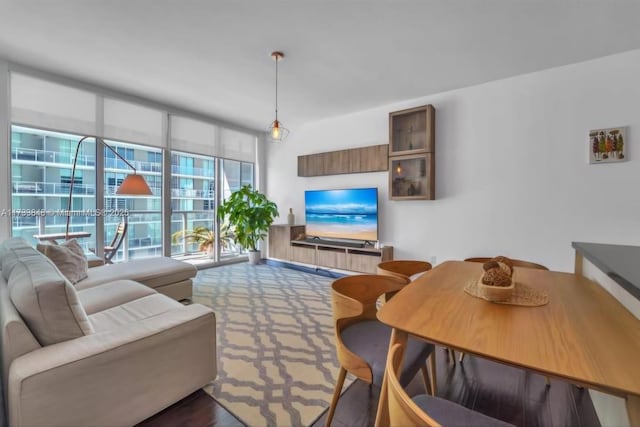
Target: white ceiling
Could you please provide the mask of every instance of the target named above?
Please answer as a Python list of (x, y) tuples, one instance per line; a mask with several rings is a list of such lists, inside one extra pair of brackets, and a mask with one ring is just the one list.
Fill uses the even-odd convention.
[(293, 1), (247, 0), (221, 1), (205, 0), (66, 0), (62, 1), (0, 0), (0, 56), (10, 61), (67, 76), (262, 130), (273, 119), (275, 64), (268, 54), (277, 48), (287, 56), (280, 64), (279, 119), (290, 128), (315, 120), (529, 72), (640, 48), (640, 1), (599, 0), (416, 0), (400, 1), (298, 0)]

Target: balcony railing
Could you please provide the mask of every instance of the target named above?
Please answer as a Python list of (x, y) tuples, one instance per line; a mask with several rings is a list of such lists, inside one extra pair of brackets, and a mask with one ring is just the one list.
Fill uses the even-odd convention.
[(208, 190), (186, 189), (180, 189), (172, 188), (171, 193), (172, 197), (177, 198), (194, 198), (213, 199), (215, 194), (214, 190)]
[[(70, 187), (70, 183), (58, 183), (29, 181), (14, 181), (12, 189), (14, 194), (51, 194), (64, 196), (69, 194)], [(95, 195), (95, 184), (80, 184), (76, 182), (74, 184), (73, 193), (81, 195)]]
[[(13, 147), (11, 151), (13, 160), (21, 160), (59, 164), (66, 166), (72, 165), (73, 159), (73, 153), (68, 153), (37, 149), (17, 147)], [(89, 155), (78, 155), (77, 165), (84, 166), (95, 166), (95, 156)]]
[(215, 175), (214, 170), (210, 168), (188, 167), (189, 166), (172, 165), (171, 170), (172, 174), (177, 175), (181, 175), (191, 177), (200, 177), (212, 179)]
[[(162, 255), (162, 238), (160, 233), (162, 215), (159, 211), (129, 211), (128, 222), (128, 232), (121, 249), (113, 261), (126, 261), (132, 258)], [(13, 236), (21, 236), (27, 239), (33, 239), (34, 234), (64, 233), (66, 222), (66, 216), (47, 216), (13, 217)], [(183, 235), (197, 227), (203, 226), (213, 230), (214, 224), (215, 212), (204, 210), (192, 211), (177, 210), (172, 212), (171, 225), (172, 234), (181, 231)], [(179, 257), (205, 253), (199, 250), (199, 243), (191, 243), (184, 239), (178, 239), (176, 243), (171, 242), (171, 256)], [(89, 231), (95, 236), (95, 217), (91, 216), (72, 215), (70, 231)], [(105, 217), (104, 225), (105, 231), (105, 245), (109, 243), (113, 237), (113, 233), (122, 218), (116, 217)], [(222, 255), (231, 256), (240, 254), (240, 249), (231, 238), (227, 238), (228, 244), (222, 251)], [(78, 240), (86, 251), (95, 247), (95, 237)], [(72, 211), (77, 214), (81, 211)]]
[[(12, 186), (14, 194), (27, 194), (31, 195), (36, 194), (48, 194), (53, 195), (68, 196), (70, 188), (70, 183), (58, 183), (29, 181), (14, 181)], [(95, 184), (80, 184), (75, 181), (73, 191), (74, 195), (95, 195)], [(180, 190), (187, 191), (183, 194), (195, 194), (192, 196), (183, 195), (182, 197), (190, 197), (213, 198), (212, 191), (210, 196), (208, 192), (200, 192), (207, 195), (200, 195), (200, 193), (192, 193), (200, 190)], [(115, 185), (105, 185), (105, 196), (114, 196), (119, 186)], [(152, 193), (158, 197), (161, 193), (161, 187), (154, 186), (150, 186)], [(126, 196), (117, 196), (120, 197), (128, 197)]]
[[(13, 181), (13, 194), (41, 194), (68, 195), (70, 187), (70, 183), (58, 183), (31, 181)], [(172, 188), (171, 193), (172, 197), (179, 198), (214, 199), (215, 195), (214, 190), (182, 189), (178, 189)], [(95, 184), (80, 184), (76, 182), (74, 185), (73, 193), (78, 194), (95, 195)], [(119, 185), (105, 185), (105, 196), (111, 196), (115, 195)], [(161, 193), (161, 187), (155, 186), (150, 186), (152, 193), (158, 197)]]
[[(204, 226), (211, 230), (214, 229), (215, 212), (210, 210), (187, 211), (183, 210), (175, 210), (172, 212), (171, 225), (172, 235), (180, 231), (183, 235), (188, 232), (199, 226)], [(187, 256), (195, 254), (205, 254), (199, 248), (199, 243), (190, 243), (183, 239), (179, 239), (177, 243), (171, 243), (171, 256), (176, 257)], [(221, 256), (233, 256), (240, 255), (241, 249), (234, 240), (232, 235), (222, 236), (227, 245), (221, 248)]]
[[(123, 197), (132, 197), (125, 195), (117, 195), (116, 192), (120, 185), (105, 185), (104, 195), (105, 197), (110, 196), (108, 197), (114, 196), (122, 198)], [(152, 192), (152, 197), (160, 197), (161, 193), (161, 187), (150, 185), (149, 186)], [(141, 197), (139, 196), (132, 196), (135, 197)], [(75, 188), (75, 183), (74, 186)]]
[[(18, 147), (13, 147), (11, 150), (13, 160), (21, 160), (45, 163), (57, 164), (67, 167), (73, 163), (73, 153)], [(136, 160), (128, 160), (138, 172), (151, 172), (162, 173), (162, 168), (161, 163)], [(118, 159), (110, 158), (105, 158), (105, 168), (126, 171), (131, 170), (125, 163)], [(77, 166), (96, 166), (95, 155), (79, 155), (77, 161)]]
[[(162, 173), (162, 163), (133, 160), (126, 159), (137, 171), (142, 172), (151, 172)], [(130, 169), (123, 161), (119, 159), (109, 158), (105, 158), (105, 162), (104, 165), (105, 169), (119, 170), (126, 171), (130, 171)]]

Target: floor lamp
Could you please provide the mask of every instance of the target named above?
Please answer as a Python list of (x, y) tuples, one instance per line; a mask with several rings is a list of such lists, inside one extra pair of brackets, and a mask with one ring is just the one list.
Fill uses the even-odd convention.
[[(92, 138), (114, 153), (117, 157), (125, 163), (133, 170), (132, 174), (127, 175), (116, 191), (117, 195), (132, 195), (136, 196), (143, 195), (153, 195), (151, 190), (142, 176), (136, 174), (136, 169), (122, 156), (102, 139), (94, 136), (85, 136), (79, 140), (74, 156), (70, 182), (69, 198), (68, 202), (65, 238), (67, 241), (69, 238), (69, 233), (74, 182), (77, 161), (81, 144), (87, 139)], [(96, 146), (96, 156), (98, 155)]]

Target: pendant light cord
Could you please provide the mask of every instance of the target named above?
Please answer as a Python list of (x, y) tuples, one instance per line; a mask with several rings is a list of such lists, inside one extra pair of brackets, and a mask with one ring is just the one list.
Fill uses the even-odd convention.
[(278, 67), (279, 57), (276, 56), (275, 61), (276, 65), (275, 94), (275, 118), (277, 122), (278, 108)]

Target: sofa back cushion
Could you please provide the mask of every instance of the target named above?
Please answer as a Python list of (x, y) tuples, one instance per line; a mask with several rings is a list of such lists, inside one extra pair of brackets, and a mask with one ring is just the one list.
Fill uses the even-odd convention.
[(10, 299), (7, 283), (0, 274), (0, 345), (2, 365), (2, 372), (3, 386), (6, 394), (8, 389), (9, 368), (14, 359), (37, 349), (41, 347), (21, 317), (16, 310)]
[(49, 345), (94, 333), (92, 327), (83, 308), (78, 299), (74, 288), (49, 259), (34, 250), (38, 256), (21, 258), (12, 268), (8, 283), (11, 301), (34, 335), (41, 345)]
[(2, 275), (7, 282), (13, 269), (21, 259), (24, 259), (30, 257), (38, 257), (39, 255), (37, 251), (22, 238), (12, 238), (7, 240), (6, 240), (0, 244), (0, 268), (2, 271)]

